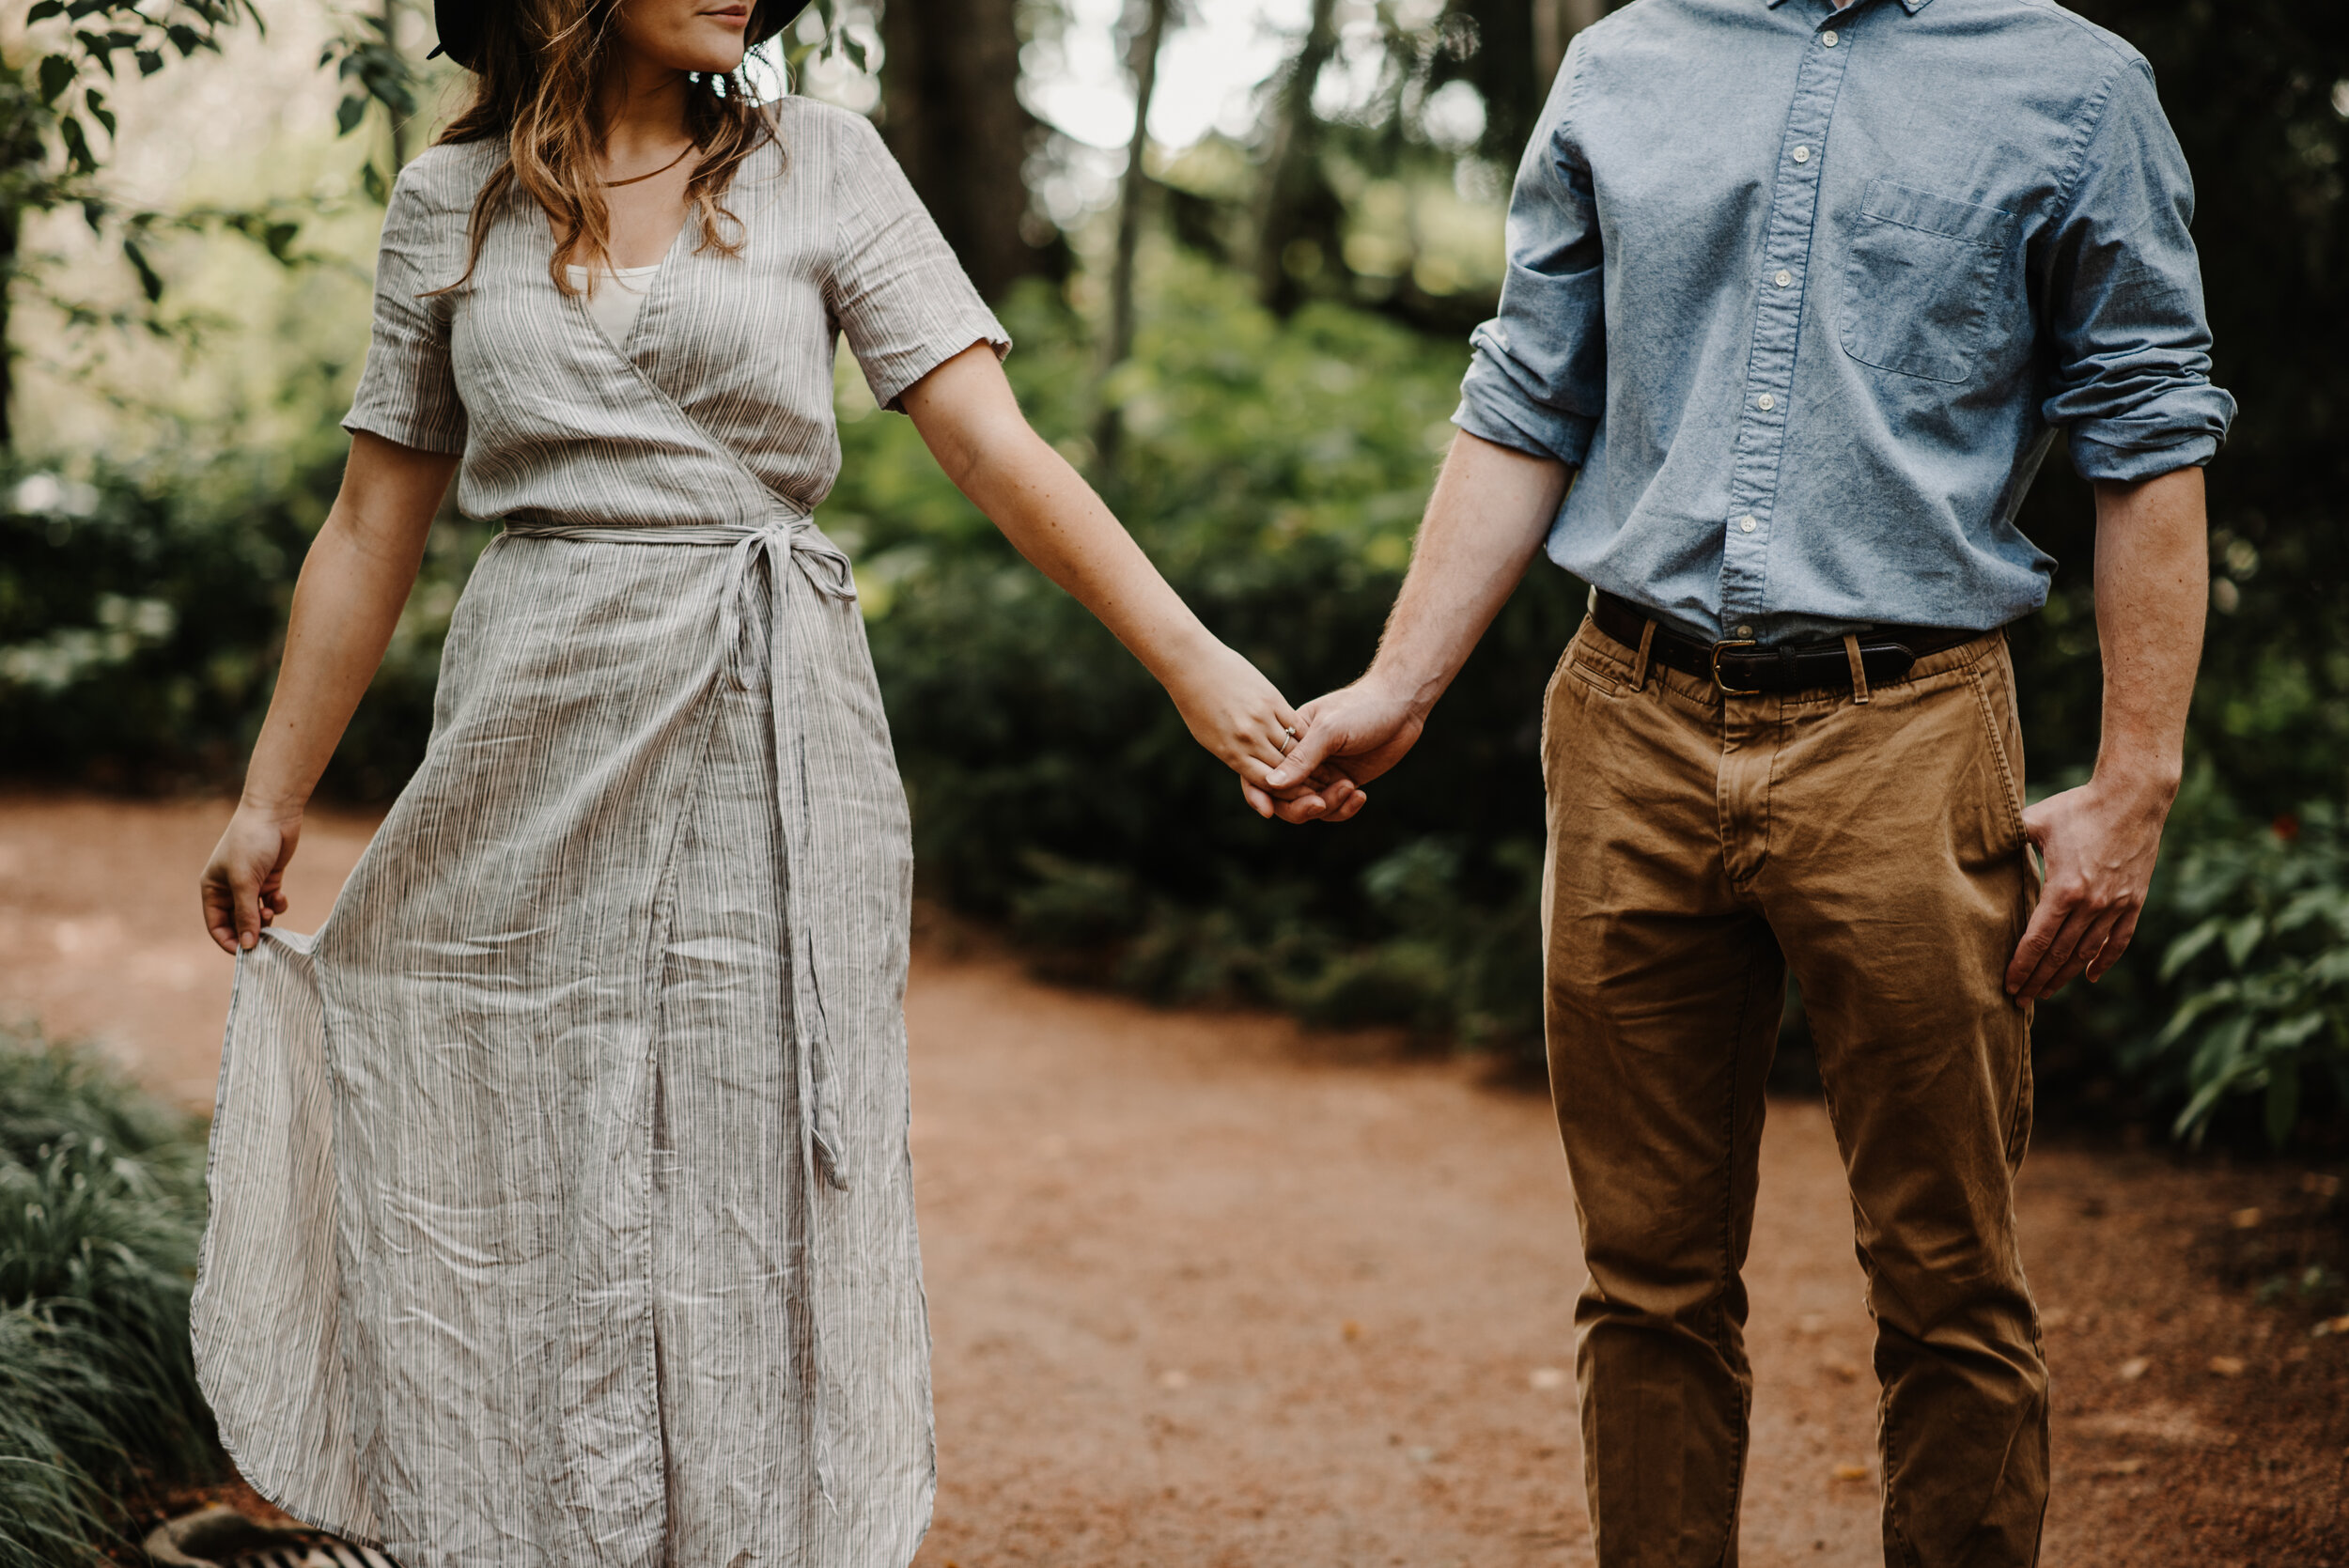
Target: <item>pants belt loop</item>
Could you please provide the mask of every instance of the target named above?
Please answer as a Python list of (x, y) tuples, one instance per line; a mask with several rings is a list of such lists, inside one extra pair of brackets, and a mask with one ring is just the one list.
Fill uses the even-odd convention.
[(1847, 656), (1856, 706), (1870, 704), (1871, 697), (1858, 640), (1856, 633), (1846, 633), (1842, 640)]
[(1657, 630), (1657, 624), (1652, 618), (1644, 621), (1631, 674), (1631, 682), (1634, 690), (1643, 692), (1650, 668), (1651, 651)]

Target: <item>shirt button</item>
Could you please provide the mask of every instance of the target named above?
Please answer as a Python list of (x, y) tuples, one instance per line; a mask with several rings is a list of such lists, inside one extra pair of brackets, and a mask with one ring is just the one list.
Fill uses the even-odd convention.
[(1822, 36), (1822, 42), (1825, 48), (1835, 48), (1839, 41), (1839, 34), (1834, 30), (1828, 29)]
[(1793, 281), (1791, 272), (1787, 270), (1781, 269), (1775, 273), (1773, 280), (1778, 287), (1784, 287), (1790, 286)]
[(1757, 407), (1765, 411), (1771, 411), (1776, 406), (1776, 400), (1773, 395), (1765, 392), (1757, 398)]
[(1793, 149), (1793, 160), (1798, 163), (1803, 163), (1809, 162), (1811, 155), (1811, 149), (1806, 146), (1798, 146)]
[(1749, 514), (1737, 518), (1737, 526), (1742, 533), (1750, 533), (1756, 530), (1757, 522), (1754, 517)]
[(1735, 629), (1735, 635), (1741, 639), (1751, 639), (1754, 629), (1749, 625), (1740, 625)]

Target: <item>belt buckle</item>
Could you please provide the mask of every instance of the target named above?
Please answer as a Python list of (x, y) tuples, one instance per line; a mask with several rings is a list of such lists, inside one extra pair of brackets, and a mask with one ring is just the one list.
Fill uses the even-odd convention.
[(1725, 696), (1766, 694), (1763, 688), (1743, 689), (1728, 687), (1721, 678), (1720, 664), (1723, 650), (1728, 648), (1759, 646), (1758, 639), (1747, 638), (1718, 641), (1711, 647), (1711, 677), (1717, 691)]

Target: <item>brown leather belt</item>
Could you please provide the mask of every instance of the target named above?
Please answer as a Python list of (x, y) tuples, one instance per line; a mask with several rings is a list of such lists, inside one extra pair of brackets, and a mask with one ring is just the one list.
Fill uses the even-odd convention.
[[(1833, 689), (1853, 690), (1849, 655), (1843, 641), (1766, 647), (1747, 639), (1707, 644), (1680, 636), (1657, 623), (1649, 648), (1650, 662), (1711, 682), (1723, 695), (1734, 696)], [(1858, 638), (1861, 666), (1871, 686), (1903, 679), (1919, 659), (1985, 636), (1979, 630), (1876, 625)], [(1652, 616), (1633, 603), (1601, 590), (1595, 594), (1590, 613), (1598, 629), (1627, 649), (1637, 650)]]

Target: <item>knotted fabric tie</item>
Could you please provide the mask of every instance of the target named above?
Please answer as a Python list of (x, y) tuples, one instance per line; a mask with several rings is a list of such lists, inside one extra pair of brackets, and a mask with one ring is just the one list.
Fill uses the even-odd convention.
[(721, 547), (730, 550), (722, 593), (717, 675), (749, 691), (754, 682), (742, 642), (755, 622), (754, 595), (760, 589), (754, 563), (763, 560), (770, 608), (766, 675), (770, 691), (778, 804), (786, 859), (782, 902), (786, 931), (790, 946), (791, 1015), (799, 1094), (802, 1222), (791, 1244), (809, 1331), (809, 1369), (817, 1484), (835, 1510), (818, 1302), (810, 1285), (818, 1172), (839, 1190), (848, 1190), (827, 1025), (812, 922), (802, 901), (813, 879), (813, 819), (805, 760), (806, 661), (796, 656), (798, 613), (786, 565), (794, 566), (819, 595), (852, 603), (857, 596), (850, 561), (804, 514), (780, 513), (764, 524), (639, 527), (506, 521), (506, 533), (521, 537), (640, 545)]

